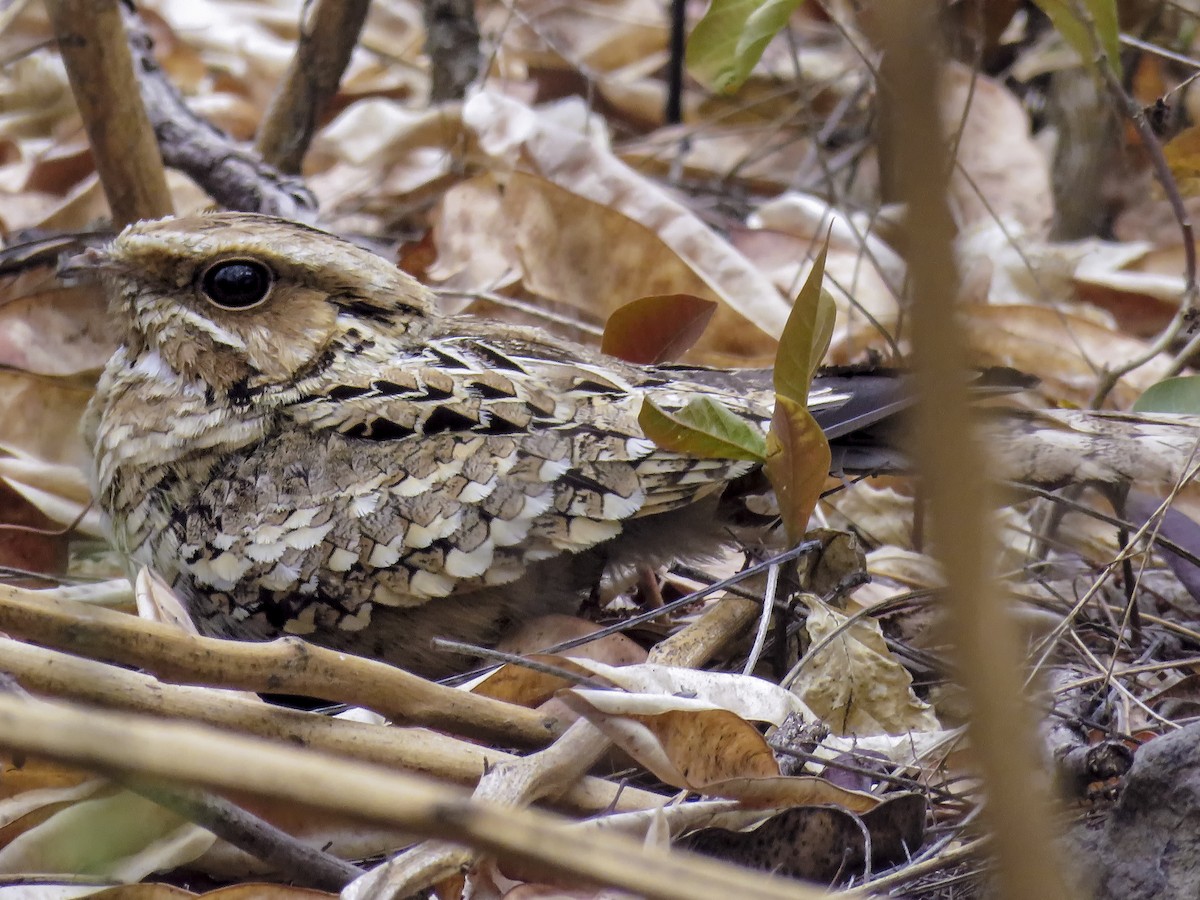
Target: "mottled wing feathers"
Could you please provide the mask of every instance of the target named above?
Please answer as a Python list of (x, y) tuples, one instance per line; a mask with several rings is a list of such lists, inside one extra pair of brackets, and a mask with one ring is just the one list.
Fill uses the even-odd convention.
[[(299, 427), (287, 427), (248, 454), (230, 459), (215, 475), (173, 533), (181, 566), (197, 584), (216, 594), (244, 595), (245, 584), (259, 585), (261, 613), (279, 617), (288, 630), (351, 629), (367, 622), (364, 603), (410, 606), (452, 593), (512, 582), (537, 561), (584, 550), (620, 535), (627, 520), (670, 511), (716, 491), (750, 465), (728, 460), (699, 460), (660, 450), (640, 433), (636, 417), (645, 389), (577, 362), (501, 356), (502, 350), (463, 339), (435, 345), (409, 366), (370, 360), (340, 368), (338, 382), (307, 386), (289, 410)], [(242, 602), (233, 615), (255, 615), (255, 604)], [(666, 404), (679, 399), (671, 389), (662, 398)]]

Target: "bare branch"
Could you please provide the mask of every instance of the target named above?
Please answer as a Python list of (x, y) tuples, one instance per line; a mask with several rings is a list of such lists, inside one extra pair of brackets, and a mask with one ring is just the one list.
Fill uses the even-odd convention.
[(256, 150), (264, 162), (288, 173), (298, 173), (316, 128), (318, 119), (337, 89), (363, 26), (370, 0), (316, 0), (310, 13), (303, 16), (297, 48), (286, 74), (265, 115), (256, 140)]
[(93, 0), (47, 0), (46, 7), (52, 22), (74, 95), (87, 131), (99, 177), (117, 225), (171, 214), (173, 208), (160, 153), (143, 104), (118, 6), (111, 2), (98, 3)]

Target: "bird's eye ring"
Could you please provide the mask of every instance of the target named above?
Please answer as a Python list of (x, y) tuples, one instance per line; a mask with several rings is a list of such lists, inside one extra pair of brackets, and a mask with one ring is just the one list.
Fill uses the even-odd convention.
[(200, 287), (205, 299), (221, 309), (242, 310), (254, 307), (262, 303), (270, 293), (275, 280), (272, 270), (260, 261), (252, 259), (225, 259), (210, 265), (203, 273), (200, 280)]

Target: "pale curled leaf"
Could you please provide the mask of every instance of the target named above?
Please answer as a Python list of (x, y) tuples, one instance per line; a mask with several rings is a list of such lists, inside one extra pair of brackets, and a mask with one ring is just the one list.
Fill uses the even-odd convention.
[(806, 626), (815, 646), (823, 646), (805, 664), (793, 688), (835, 733), (845, 735), (901, 734), (912, 731), (926, 732), (941, 728), (931, 708), (916, 698), (911, 689), (912, 677), (887, 647), (877, 620), (866, 617), (847, 625), (847, 616), (808, 594), (803, 599), (809, 610)]
[(59, 810), (0, 850), (0, 872), (35, 871), (84, 873), (108, 876), (122, 880), (137, 881), (156, 871), (169, 870), (193, 861), (213, 844), (215, 836), (149, 800), (124, 790), (113, 795), (81, 800)]
[(627, 692), (642, 696), (640, 711), (649, 711), (655, 703), (662, 704), (657, 708), (671, 708), (681, 698), (731, 710), (746, 719), (780, 725), (790, 716), (797, 716), (807, 723), (815, 722), (815, 716), (793, 693), (778, 685), (757, 677), (739, 674), (707, 671), (652, 663), (624, 666), (614, 666), (590, 659), (574, 659), (569, 661), (572, 666), (601, 677)]

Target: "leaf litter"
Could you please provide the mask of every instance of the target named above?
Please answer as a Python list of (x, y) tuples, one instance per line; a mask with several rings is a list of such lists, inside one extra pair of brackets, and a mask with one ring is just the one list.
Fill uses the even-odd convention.
[[(611, 314), (642, 298), (682, 295), (715, 305), (711, 323), (682, 359), (692, 364), (770, 365), (790, 307), (827, 235), (826, 286), (838, 310), (827, 362), (895, 362), (908, 347), (904, 247), (869, 121), (876, 97), (868, 28), (846, 4), (784, 4), (789, 31), (746, 62), (742, 89), (728, 94), (687, 81), (681, 124), (664, 123), (669, 3), (611, 0), (581, 7), (545, 2), (477, 4), (490, 55), (487, 76), (464, 100), (430, 108), (420, 3), (377, 1), (304, 169), (328, 228), (366, 238), (402, 257), (420, 243), (432, 256), (423, 273), (448, 305), (538, 324), (593, 343)], [(853, 531), (865, 545), (872, 583), (822, 598), (788, 592), (774, 645), (754, 675), (737, 675), (748, 648), (734, 641), (703, 671), (546, 657), (567, 671), (548, 690), (615, 739), (630, 782), (668, 801), (677, 789), (697, 803), (735, 800), (720, 821), (676, 820), (669, 839), (746, 865), (818, 880), (874, 884), (935, 897), (941, 878), (956, 878), (965, 897), (982, 878), (983, 857), (969, 829), (983, 798), (938, 629), (939, 571), (922, 539), (920, 486), (893, 474), (850, 486), (830, 481), (811, 521)], [(1022, 11), (1000, 35), (953, 26), (978, 42), (983, 62), (952, 64), (939, 101), (957, 155), (951, 190), (970, 364), (1011, 366), (1040, 378), (1037, 388), (1004, 402), (1036, 410), (1092, 406), (1101, 373), (1143, 353), (1177, 310), (1183, 287), (1181, 238), (1131, 136), (1117, 136), (1120, 163), (1094, 186), (1110, 225), (1074, 242), (1052, 239), (1059, 204), (1053, 139), (1068, 140), (1037, 80), (1078, 74), (1077, 33)], [(1086, 483), (1053, 501), (1015, 489), (998, 512), (1003, 576), (1029, 640), (1032, 682), (1050, 684), (1061, 670), (1086, 683), (1086, 713), (1071, 692), (1054, 693), (1079, 745), (1135, 747), (1185, 720), (1194, 702), (1200, 603), (1171, 567), (1200, 552), (1188, 527), (1154, 528), (1167, 477), (1182, 475), (1184, 452), (1148, 420), (1106, 437), (1144, 458), (1136, 488), (1158, 492), (1126, 526), (1114, 521), (1111, 485), (1087, 467), (1099, 424), (1043, 416), (1046, 445), (1063, 447), (1055, 473)], [(57, 590), (108, 602), (101, 578), (123, 575), (120, 559), (101, 549), (78, 426), (91, 381), (112, 347), (97, 294), (59, 285), (49, 264), (0, 268), (0, 433), (3, 521), (19, 524), (22, 503), (42, 514), (71, 566), (39, 575), (86, 583)], [(154, 811), (136, 795), (24, 759), (5, 759), (0, 870), (137, 880), (189, 872), (234, 882), (272, 873), (199, 828)], [(8, 250), (44, 235), (102, 230), (106, 209), (41, 4), (16, 3), (0, 17), (0, 220)], [(250, 138), (295, 46), (299, 2), (144, 2), (160, 62), (196, 111), (237, 137)], [(398, 848), (398, 836), (263, 803), (254, 809), (315, 845), (361, 860)], [(1188, 366), (1174, 345), (1123, 377), (1101, 403), (1124, 412), (1155, 382)], [(640, 624), (630, 637), (651, 646), (736, 595), (719, 592)], [(1064, 802), (1080, 821), (1109, 802), (1111, 783), (1098, 772)], [(1181, 191), (1194, 193), (1194, 138), (1186, 132), (1167, 148)], [(1187, 72), (1143, 54), (1135, 84), (1176, 87)], [(1188, 55), (1195, 35), (1169, 17), (1142, 38)], [(670, 572), (660, 602), (729, 572)], [(211, 201), (184, 177), (169, 180), (179, 211), (202, 209)], [(1190, 483), (1170, 493), (1174, 512), (1195, 523), (1196, 490)], [(522, 682), (502, 695), (540, 700), (548, 691)], [(947, 859), (905, 880), (908, 858)], [(1140, 635), (1129, 632), (1129, 603), (1141, 611)], [(789, 689), (777, 684), (798, 657), (802, 663)], [(124, 843), (76, 837), (120, 830)], [(654, 592), (636, 578), (628, 593), (644, 600)], [(690, 830), (724, 823), (723, 836)], [(546, 631), (546, 644), (578, 630)]]

